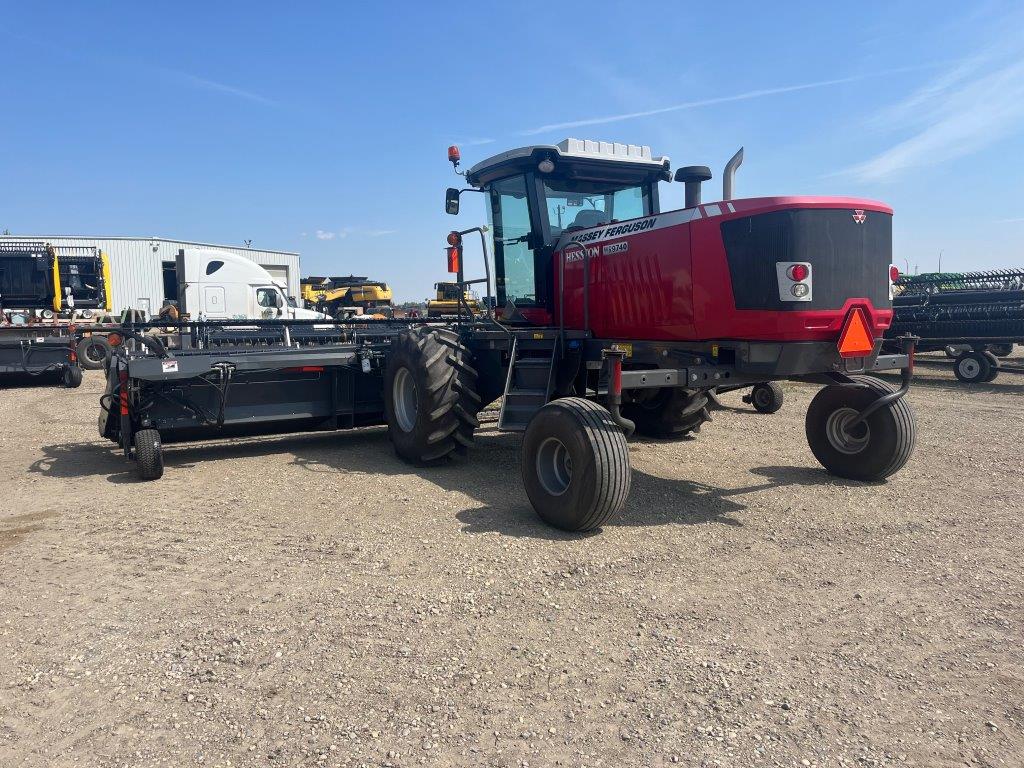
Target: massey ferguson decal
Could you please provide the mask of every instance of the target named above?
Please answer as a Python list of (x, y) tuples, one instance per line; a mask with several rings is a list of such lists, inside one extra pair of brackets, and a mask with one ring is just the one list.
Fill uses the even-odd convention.
[(854, 209), (852, 216), (855, 223), (860, 224), (865, 223), (867, 217), (865, 210), (861, 209)]
[(646, 231), (655, 228), (658, 217), (652, 217), (622, 224), (612, 225), (602, 228), (579, 233), (572, 237), (572, 242), (584, 243)]

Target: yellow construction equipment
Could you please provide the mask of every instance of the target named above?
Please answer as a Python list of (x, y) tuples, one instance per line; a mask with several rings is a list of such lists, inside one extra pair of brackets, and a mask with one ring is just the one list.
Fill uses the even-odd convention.
[(392, 292), (387, 283), (369, 280), (366, 276), (347, 276), (321, 277), (314, 276), (303, 278), (301, 282), (301, 297), (307, 307), (323, 312), (333, 317), (351, 315), (357, 308), (369, 314), (382, 310), (389, 310), (392, 306)]
[(459, 295), (459, 284), (452, 282), (439, 282), (434, 285), (436, 292), (436, 298), (427, 301), (427, 317), (437, 317), (457, 315), (461, 312), (465, 312), (466, 306), (474, 314), (479, 314), (482, 310), (478, 300), (468, 289), (464, 293), (464, 303), (460, 308)]

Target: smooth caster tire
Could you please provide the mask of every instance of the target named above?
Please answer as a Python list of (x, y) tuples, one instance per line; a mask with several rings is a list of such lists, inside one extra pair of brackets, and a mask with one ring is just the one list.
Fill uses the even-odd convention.
[(154, 429), (143, 429), (136, 432), (134, 436), (134, 450), (138, 473), (142, 480), (153, 480), (158, 479), (162, 476), (164, 468), (161, 442), (159, 432)]
[(76, 365), (70, 365), (64, 369), (63, 378), (63, 385), (67, 388), (76, 388), (80, 387), (83, 381), (83, 373), (82, 368)]
[(916, 440), (916, 424), (913, 413), (905, 397), (871, 414), (866, 421), (847, 430), (846, 425), (854, 420), (861, 411), (881, 397), (894, 391), (890, 384), (870, 376), (853, 376), (854, 384), (830, 385), (819, 391), (810, 404), (805, 423), (808, 444), (817, 460), (832, 474), (853, 480), (878, 481), (892, 475), (904, 466), (912, 454)]
[(527, 494), (538, 515), (550, 525), (568, 531), (589, 531), (600, 527), (624, 507), (631, 485), (630, 459), (626, 437), (605, 408), (584, 398), (570, 397), (552, 401), (537, 411), (527, 426), (522, 446), (521, 461), (523, 479)]
[(775, 382), (764, 382), (754, 386), (749, 395), (744, 397), (744, 401), (750, 403), (756, 411), (766, 414), (775, 413), (781, 409), (784, 403), (784, 394), (780, 385)]
[(958, 355), (954, 363), (954, 374), (959, 381), (966, 383), (983, 383), (991, 379), (987, 378), (992, 374), (992, 362), (995, 358), (990, 354), (969, 350)]

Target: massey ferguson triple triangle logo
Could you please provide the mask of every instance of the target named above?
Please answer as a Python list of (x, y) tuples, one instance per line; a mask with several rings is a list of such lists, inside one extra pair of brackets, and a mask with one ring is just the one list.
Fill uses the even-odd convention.
[(852, 217), (855, 223), (860, 224), (865, 223), (867, 217), (865, 211), (861, 209), (855, 209), (853, 212)]

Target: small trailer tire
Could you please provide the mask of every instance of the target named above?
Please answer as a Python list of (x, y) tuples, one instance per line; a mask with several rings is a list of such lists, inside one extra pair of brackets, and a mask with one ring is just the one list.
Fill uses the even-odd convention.
[(631, 485), (630, 459), (626, 437), (606, 409), (592, 401), (576, 397), (553, 400), (537, 411), (528, 424), (521, 449), (521, 469), (526, 492), (536, 512), (547, 523), (563, 530), (581, 532), (599, 528), (624, 507)]
[(1004, 343), (1002, 344), (992, 344), (988, 345), (987, 350), (997, 357), (1008, 357), (1013, 353), (1015, 345), (1012, 343)]
[(985, 380), (985, 384), (994, 381), (998, 376), (1001, 365), (1001, 360), (991, 351), (987, 350), (982, 353), (988, 360), (990, 364), (990, 370)]
[(895, 473), (908, 462), (916, 442), (916, 420), (905, 397), (871, 414), (866, 421), (846, 432), (845, 425), (854, 420), (861, 411), (881, 397), (894, 391), (888, 383), (871, 376), (852, 376), (853, 384), (838, 384), (826, 386), (815, 395), (807, 411), (805, 425), (807, 440), (813, 454), (826, 470), (837, 476), (860, 481), (879, 481)]
[(749, 401), (756, 411), (766, 414), (773, 414), (780, 410), (784, 403), (784, 393), (780, 385), (775, 382), (765, 382), (754, 385), (749, 396)]
[(416, 464), (430, 464), (442, 461), (457, 452), (464, 453), (472, 444), (474, 431), (479, 425), (476, 415), (481, 403), (476, 390), (477, 371), (471, 366), (471, 354), (461, 342), (459, 335), (451, 329), (423, 326), (404, 332), (392, 342), (392, 349), (384, 378), (384, 407), (391, 440), (399, 457)]
[(93, 335), (85, 337), (77, 344), (77, 355), (82, 367), (88, 370), (98, 370), (104, 367), (104, 362), (111, 356), (111, 347), (105, 336)]
[(83, 379), (83, 373), (82, 368), (77, 365), (72, 364), (65, 367), (63, 375), (63, 385), (67, 388), (77, 388), (81, 386)]
[(966, 383), (983, 383), (989, 380), (992, 366), (991, 359), (985, 353), (972, 350), (962, 352), (956, 357), (954, 363), (954, 374), (959, 381)]
[(164, 468), (161, 442), (159, 432), (155, 429), (142, 429), (134, 433), (134, 450), (138, 473), (142, 480), (153, 480), (158, 479), (162, 476)]

